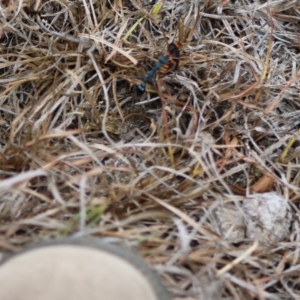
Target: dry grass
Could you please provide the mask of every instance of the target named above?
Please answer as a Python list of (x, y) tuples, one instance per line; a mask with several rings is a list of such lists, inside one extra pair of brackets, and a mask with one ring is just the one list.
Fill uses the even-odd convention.
[[(150, 13), (153, 4), (131, 1), (88, 1), (26, 1), (2, 0), (1, 18), (0, 159), (0, 246), (3, 251), (15, 251), (32, 242), (59, 237), (92, 235), (123, 244), (140, 253), (161, 275), (176, 299), (300, 299), (299, 237), (299, 156), (300, 101), (299, 93), (300, 5), (298, 0), (192, 1), (166, 1), (158, 14)], [(216, 213), (218, 207), (232, 205), (238, 208), (256, 194), (271, 191), (289, 201), (293, 220), (285, 237), (270, 244), (259, 243), (259, 238), (233, 238), (225, 234)], [(178, 71), (158, 76), (155, 85), (148, 85), (148, 93), (138, 96), (135, 92), (136, 86), (173, 39), (181, 40), (183, 47)], [(129, 30), (144, 16), (134, 31)], [(239, 208), (235, 214), (244, 214)]]

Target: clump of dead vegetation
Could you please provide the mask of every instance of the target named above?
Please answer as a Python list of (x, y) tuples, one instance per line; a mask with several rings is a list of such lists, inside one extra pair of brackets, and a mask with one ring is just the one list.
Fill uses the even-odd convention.
[[(176, 299), (299, 299), (299, 241), (299, 128), (300, 121), (299, 88), (300, 8), (299, 1), (252, 0), (238, 1), (162, 1), (160, 5), (144, 1), (24, 1), (2, 0), (1, 14), (0, 179), (0, 246), (3, 251), (15, 251), (32, 242), (58, 237), (90, 235), (125, 244), (142, 255), (146, 261), (158, 270)], [(160, 56), (164, 54), (168, 43), (177, 39), (183, 44), (178, 70), (165, 75), (158, 74), (155, 81), (147, 85), (147, 93), (137, 96), (135, 89)], [(264, 209), (270, 221), (266, 225), (260, 209), (261, 201), (269, 202)]]

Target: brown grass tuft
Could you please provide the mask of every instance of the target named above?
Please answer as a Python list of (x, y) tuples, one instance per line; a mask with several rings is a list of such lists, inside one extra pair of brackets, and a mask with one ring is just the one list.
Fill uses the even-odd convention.
[[(154, 3), (147, 1), (11, 1), (2, 1), (0, 32), (1, 43), (0, 52), (0, 248), (4, 251), (14, 251), (32, 242), (64, 236), (73, 237), (91, 235), (123, 243), (140, 253), (161, 275), (176, 299), (295, 299), (299, 298), (299, 184), (299, 132), (300, 120), (299, 90), (300, 8), (299, 1), (252, 0), (236, 1), (165, 1), (160, 11), (150, 11)], [(231, 217), (247, 222), (244, 201), (254, 201), (254, 192), (263, 194), (272, 192), (289, 203), (293, 220), (286, 235), (270, 244), (260, 243), (261, 237), (239, 233), (235, 235), (224, 234), (222, 220), (218, 215), (218, 207), (233, 208)], [(174, 39), (183, 42), (178, 70), (165, 75), (159, 74), (153, 84), (149, 83), (145, 95), (138, 96), (134, 89)]]

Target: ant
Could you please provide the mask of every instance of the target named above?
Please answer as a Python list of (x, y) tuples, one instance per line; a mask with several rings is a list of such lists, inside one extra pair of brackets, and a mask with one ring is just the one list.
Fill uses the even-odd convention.
[(180, 54), (180, 49), (183, 45), (178, 41), (174, 41), (176, 42), (173, 42), (168, 45), (167, 54), (163, 55), (158, 58), (158, 61), (154, 66), (144, 78), (142, 83), (138, 85), (136, 89), (138, 94), (142, 94), (145, 92), (146, 88), (146, 83), (153, 80), (157, 72), (160, 71), (165, 74), (166, 73), (173, 69), (177, 70), (179, 62)]
[[(171, 42), (168, 46), (166, 55), (159, 56), (158, 61), (154, 66), (148, 73), (144, 78), (142, 82), (136, 88), (138, 94), (143, 94), (146, 90), (146, 84), (151, 81), (153, 81), (155, 76), (158, 71), (165, 74), (171, 70), (177, 70), (179, 62), (180, 56), (180, 49), (182, 48), (182, 44), (178, 41), (174, 41), (176, 42)], [(185, 42), (190, 39), (194, 31), (199, 20), (199, 15), (200, 7), (199, 7), (195, 22), (194, 21), (194, 26), (183, 33), (185, 37)]]

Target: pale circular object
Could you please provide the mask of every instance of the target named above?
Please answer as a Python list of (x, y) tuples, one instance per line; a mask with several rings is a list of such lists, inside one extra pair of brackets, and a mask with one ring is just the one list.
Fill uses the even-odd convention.
[(93, 243), (92, 247), (78, 244), (69, 242), (50, 245), (42, 246), (25, 251), (9, 259), (0, 266), (0, 300), (78, 300), (142, 300), (171, 299), (156, 275), (140, 258), (129, 251), (109, 244)]

